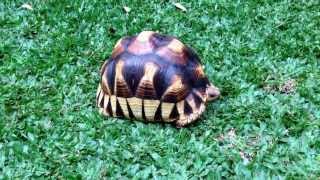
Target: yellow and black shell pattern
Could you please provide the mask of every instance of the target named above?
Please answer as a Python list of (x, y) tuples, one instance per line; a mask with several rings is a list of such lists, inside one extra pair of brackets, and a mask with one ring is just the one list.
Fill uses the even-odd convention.
[(115, 46), (111, 56), (101, 67), (101, 80), (99, 84), (96, 101), (101, 113), (107, 116), (127, 118), (155, 122), (168, 122), (175, 123), (179, 126), (184, 126), (198, 119), (205, 109), (206, 95), (206, 88), (209, 84), (208, 78), (205, 75), (198, 56), (192, 49), (186, 46), (175, 37), (164, 35), (151, 31), (144, 31), (137, 35), (123, 38), (118, 41)]

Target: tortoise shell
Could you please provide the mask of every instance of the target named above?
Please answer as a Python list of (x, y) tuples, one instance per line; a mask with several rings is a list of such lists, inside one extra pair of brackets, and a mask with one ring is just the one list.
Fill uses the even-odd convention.
[(98, 88), (97, 95), (97, 104), (101, 113), (107, 116), (119, 117), (123, 117), (148, 121), (163, 122), (175, 122), (177, 126), (181, 127), (189, 124), (199, 118), (204, 111), (206, 102), (217, 98), (220, 94), (219, 90), (210, 83), (203, 70), (199, 58), (195, 52), (176, 38), (171, 36), (163, 35), (150, 31), (144, 31), (136, 36), (124, 37), (117, 42), (110, 58), (101, 66), (101, 81)]

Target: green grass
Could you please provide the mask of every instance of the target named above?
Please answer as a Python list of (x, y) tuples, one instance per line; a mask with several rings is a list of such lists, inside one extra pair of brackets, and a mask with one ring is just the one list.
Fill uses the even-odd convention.
[[(216, 1), (202, 0), (191, 2), (181, 2), (188, 10), (187, 14), (179, 11), (172, 5), (173, 1), (155, 1), (146, 3), (138, 0), (133, 1), (85, 0), (81, 1), (57, 0), (20, 1), (0, 0), (0, 178), (45, 178), (52, 177), (66, 179), (75, 178), (94, 179), (108, 177), (118, 178), (123, 177), (131, 178), (180, 179), (200, 177), (210, 179), (224, 177), (236, 179), (250, 178), (265, 179), (316, 179), (320, 176), (320, 4), (318, 0), (310, 1), (291, 0), (283, 1), (262, 0), (236, 1)], [(177, 129), (170, 125), (154, 124), (100, 117), (95, 104), (95, 94), (99, 78), (99, 69), (105, 58), (109, 56), (116, 41), (123, 36), (136, 34), (143, 30), (154, 30), (179, 37), (183, 42), (192, 46), (201, 57), (210, 80), (222, 90), (222, 97), (214, 103), (208, 105), (207, 110), (200, 121), (185, 129)], [(291, 92), (285, 93), (283, 87), (290, 79), (295, 82)], [(33, 10), (20, 8), (23, 3), (32, 4)], [(132, 9), (127, 15), (121, 7), (126, 5)]]

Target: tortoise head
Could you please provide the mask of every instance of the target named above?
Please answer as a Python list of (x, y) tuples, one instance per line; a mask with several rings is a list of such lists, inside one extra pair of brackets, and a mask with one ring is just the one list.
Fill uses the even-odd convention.
[(211, 84), (207, 85), (206, 92), (207, 97), (207, 101), (212, 101), (216, 99), (220, 96), (220, 90), (212, 84), (210, 83)]

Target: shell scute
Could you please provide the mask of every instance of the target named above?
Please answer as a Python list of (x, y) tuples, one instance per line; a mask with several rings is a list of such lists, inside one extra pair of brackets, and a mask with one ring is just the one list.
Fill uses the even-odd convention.
[(145, 118), (149, 121), (153, 121), (156, 119), (154, 118), (157, 110), (160, 104), (160, 101), (158, 100), (151, 100), (145, 99), (143, 100), (144, 102), (143, 107), (144, 105), (144, 110)]
[(166, 90), (163, 94), (161, 98), (163, 101), (168, 102), (177, 102), (185, 98), (188, 93), (190, 88), (182, 81), (182, 77), (177, 75), (175, 75), (172, 77), (171, 84)]
[(128, 48), (128, 52), (129, 52), (136, 55), (141, 55), (149, 53), (151, 53), (155, 47), (153, 43), (151, 42), (151, 38), (154, 33), (150, 31), (147, 31), (140, 33), (131, 43)]
[(112, 50), (111, 56), (114, 60), (115, 59), (120, 55), (125, 52), (128, 48), (128, 47), (132, 41), (133, 37), (126, 37), (119, 39), (114, 47), (113, 52)]
[(138, 97), (144, 99), (157, 99), (156, 91), (153, 84), (154, 84), (154, 77), (157, 72), (159, 68), (157, 65), (151, 62), (147, 62), (144, 66), (144, 74), (142, 78), (141, 79), (136, 92), (135, 94), (137, 98)]
[(166, 46), (170, 43), (173, 38), (173, 37), (160, 34), (157, 33), (153, 34), (153, 35), (150, 40), (154, 45), (156, 48), (157, 50), (160, 47)]
[(114, 93), (116, 96), (121, 97), (132, 97), (133, 95), (130, 88), (128, 87), (127, 83), (124, 78), (123, 76), (124, 62), (121, 60), (119, 60), (116, 65), (115, 76)]
[(132, 94), (136, 94), (136, 91), (140, 83), (140, 81), (144, 75), (144, 68), (143, 63), (138, 60), (140, 59), (134, 56), (130, 58), (125, 61), (124, 70), (123, 68), (122, 74), (126, 83), (128, 86), (128, 87), (132, 93)]
[(129, 118), (130, 118), (129, 110), (128, 107), (126, 98), (118, 97), (117, 99), (120, 107), (116, 107), (118, 108), (116, 109), (121, 108), (122, 112), (123, 112), (123, 116)]

